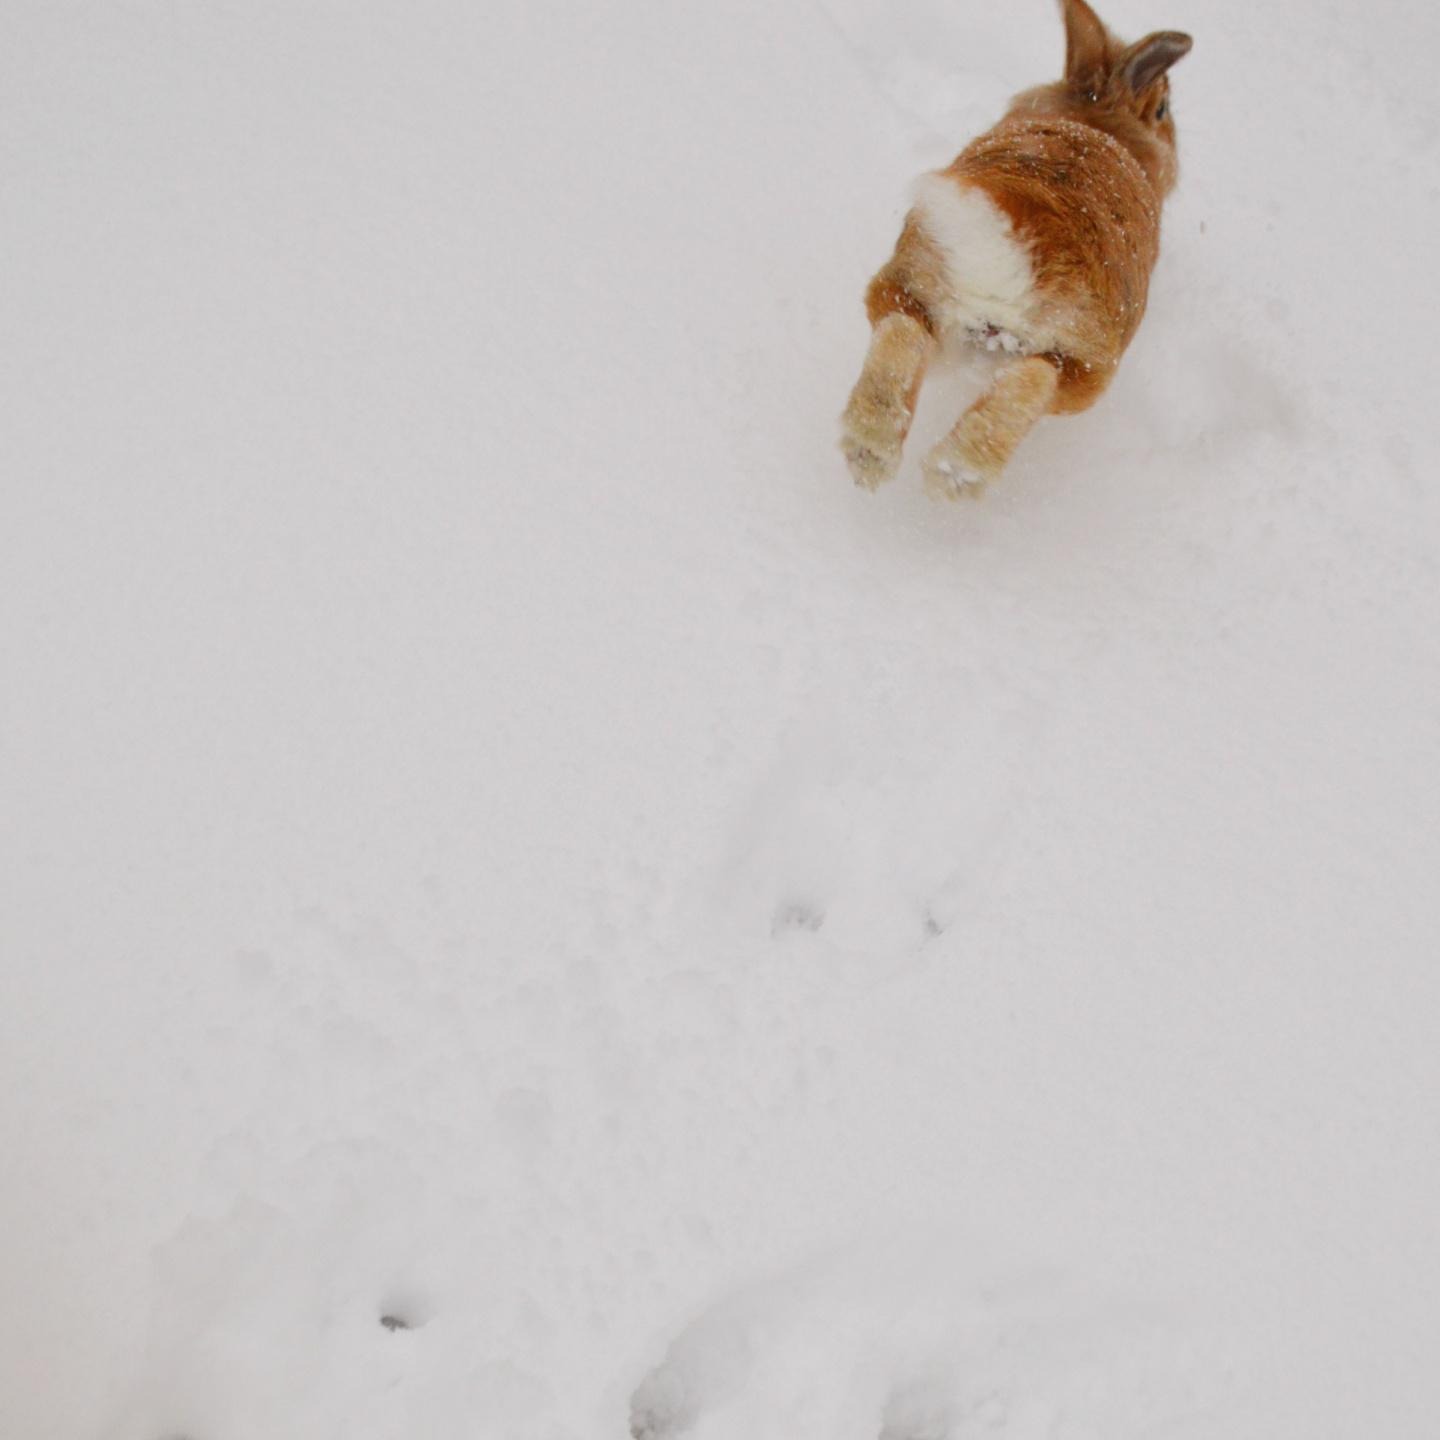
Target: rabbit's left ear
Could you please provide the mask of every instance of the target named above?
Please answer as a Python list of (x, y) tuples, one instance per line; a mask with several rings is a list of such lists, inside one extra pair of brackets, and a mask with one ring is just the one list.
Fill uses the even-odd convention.
[(1132, 93), (1138, 95), (1191, 50), (1193, 42), (1189, 35), (1179, 32), (1157, 32), (1134, 44), (1127, 49), (1116, 68)]
[(1110, 38), (1103, 22), (1085, 0), (1060, 0), (1066, 32), (1066, 51), (1065, 76), (1067, 80), (1075, 81), (1105, 68), (1110, 49)]

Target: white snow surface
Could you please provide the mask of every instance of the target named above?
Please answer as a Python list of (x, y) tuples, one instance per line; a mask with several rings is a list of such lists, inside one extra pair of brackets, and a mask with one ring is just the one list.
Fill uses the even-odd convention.
[(0, 1143), (0, 1438), (12, 1440), (754, 1440), (1306, 1440), (1434, 1436), (1440, 1417), (1440, 408), (1436, 396), (1440, 10), (1396, 3), (1111, 0), (1101, 11), (1122, 34), (1179, 26), (1197, 38), (1174, 80), (1183, 159), (1147, 320), (1110, 394), (1083, 417), (1045, 422), (983, 500), (941, 506), (922, 495), (916, 462), (974, 391), (959, 368), (928, 387), (900, 479), (875, 497), (851, 486), (835, 423), (866, 347), (860, 292), (895, 238), (910, 186), (1060, 63), (1061, 30), (1047, 0), (725, 0), (710, 6), (522, 0), (75, 6), (16, 0), (0, 48), (0, 565)]

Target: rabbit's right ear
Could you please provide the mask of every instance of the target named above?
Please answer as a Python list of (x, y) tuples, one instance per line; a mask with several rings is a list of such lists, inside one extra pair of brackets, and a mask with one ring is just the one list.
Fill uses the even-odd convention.
[(1189, 53), (1193, 43), (1190, 36), (1181, 32), (1157, 32), (1131, 46), (1121, 58), (1117, 68), (1132, 92), (1137, 95), (1160, 77), (1175, 63)]
[(1072, 81), (1089, 77), (1106, 66), (1108, 57), (1109, 37), (1106, 27), (1085, 0), (1060, 0), (1066, 31), (1066, 51), (1065, 78)]

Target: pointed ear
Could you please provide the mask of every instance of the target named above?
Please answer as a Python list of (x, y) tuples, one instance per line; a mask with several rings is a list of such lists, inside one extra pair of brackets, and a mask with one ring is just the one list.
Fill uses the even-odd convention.
[(1065, 78), (1072, 80), (1092, 73), (1106, 64), (1109, 38), (1106, 27), (1085, 0), (1060, 0), (1066, 31), (1066, 49)]
[(1132, 45), (1122, 56), (1117, 69), (1132, 93), (1138, 95), (1191, 50), (1193, 42), (1188, 34), (1170, 31), (1155, 33)]

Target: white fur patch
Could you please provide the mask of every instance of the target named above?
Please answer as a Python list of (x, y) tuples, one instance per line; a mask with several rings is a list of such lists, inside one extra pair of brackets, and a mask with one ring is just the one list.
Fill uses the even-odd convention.
[(1033, 272), (1028, 251), (1016, 236), (1009, 218), (980, 188), (964, 185), (947, 176), (933, 172), (916, 183), (914, 213), (922, 229), (944, 255), (950, 292), (941, 320), (946, 330), (967, 331), (982, 344), (1011, 351), (1044, 349), (1035, 333), (1036, 313)]

